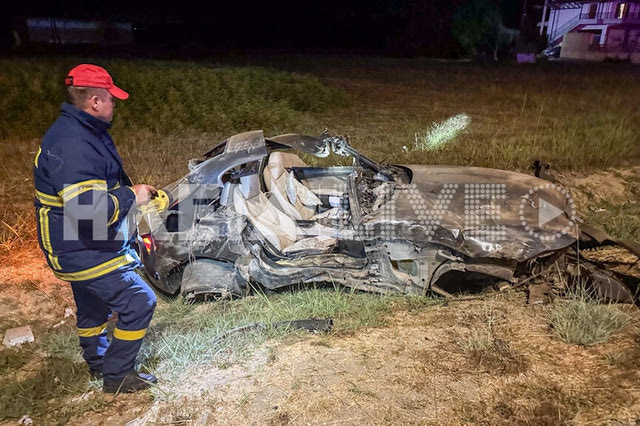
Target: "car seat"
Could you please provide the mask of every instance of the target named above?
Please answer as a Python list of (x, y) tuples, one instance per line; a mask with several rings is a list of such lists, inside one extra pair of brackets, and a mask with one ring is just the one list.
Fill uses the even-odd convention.
[(310, 190), (295, 178), (293, 172), (287, 172), (286, 167), (306, 167), (305, 163), (295, 154), (278, 152), (274, 152), (270, 156), (266, 167), (263, 174), (266, 188), (271, 194), (271, 201), (287, 215), (296, 220), (309, 220), (315, 215), (317, 207), (321, 202), (319, 198)]
[(293, 219), (273, 205), (264, 193), (260, 192), (258, 174), (241, 177), (241, 183), (233, 188), (233, 205), (236, 212), (247, 217), (256, 230), (262, 235), (275, 247), (281, 251), (295, 242), (297, 238), (296, 224)]
[(283, 253), (288, 254), (303, 252), (326, 253), (332, 251), (338, 241), (336, 238), (328, 236), (308, 236), (298, 233), (295, 220), (275, 206), (260, 189), (258, 175), (254, 174), (240, 178), (240, 184), (231, 185), (234, 210), (238, 213), (246, 216), (259, 233), (265, 238), (277, 249)]

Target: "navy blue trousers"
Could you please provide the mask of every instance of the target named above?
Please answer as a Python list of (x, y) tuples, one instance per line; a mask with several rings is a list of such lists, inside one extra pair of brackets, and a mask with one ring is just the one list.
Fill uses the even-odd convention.
[[(92, 280), (71, 282), (77, 309), (77, 322), (80, 344), (83, 350), (83, 355), (90, 369), (102, 372), (103, 378), (110, 381), (120, 380), (130, 371), (134, 369), (135, 360), (156, 305), (156, 297), (153, 291), (133, 269), (125, 269), (116, 271)], [(113, 310), (118, 316), (111, 343), (107, 340), (106, 323)]]

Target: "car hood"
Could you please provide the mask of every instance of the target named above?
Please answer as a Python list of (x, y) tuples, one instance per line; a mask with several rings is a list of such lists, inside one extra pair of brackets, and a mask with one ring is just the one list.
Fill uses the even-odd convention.
[(408, 165), (413, 173), (411, 184), (397, 184), (388, 202), (363, 218), (361, 224), (365, 232), (384, 237), (386, 232), (390, 237), (407, 239), (419, 243), (441, 244), (463, 255), (475, 258), (483, 257), (523, 261), (545, 253), (565, 248), (576, 241), (575, 210), (569, 193), (555, 184), (532, 176), (501, 170), (473, 167)]

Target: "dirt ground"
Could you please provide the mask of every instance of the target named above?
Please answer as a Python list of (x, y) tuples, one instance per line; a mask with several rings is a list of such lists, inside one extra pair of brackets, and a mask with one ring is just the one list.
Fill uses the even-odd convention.
[[(386, 326), (347, 333), (295, 336), (262, 345), (241, 361), (224, 366), (196, 366), (172, 386), (161, 382), (152, 393), (106, 397), (106, 402), (68, 423), (73, 425), (228, 424), (566, 424), (640, 425), (640, 331), (637, 326), (640, 313), (632, 306), (623, 307), (632, 321), (605, 344), (583, 347), (564, 343), (554, 337), (547, 318), (548, 305), (527, 306), (524, 292), (509, 291), (488, 293), (480, 299), (396, 310)], [(63, 314), (74, 303), (67, 285), (53, 278), (39, 252), (24, 250), (0, 267), (0, 322), (17, 326), (31, 321), (36, 337), (59, 324), (72, 321)], [(580, 176), (566, 176), (573, 186), (589, 187), (591, 192), (625, 199), (626, 195), (619, 182), (626, 174), (618, 172), (603, 172), (586, 181)], [(589, 254), (640, 274), (638, 258), (620, 249), (606, 249)], [(97, 388), (86, 394), (69, 399), (71, 405), (100, 393)]]
[[(640, 360), (639, 333), (630, 326), (606, 344), (585, 348), (563, 343), (554, 338), (544, 315), (545, 307), (527, 307), (523, 293), (493, 293), (484, 299), (433, 307), (423, 310), (398, 312), (387, 327), (359, 331), (349, 335), (309, 336), (286, 342), (272, 342), (255, 351), (249, 359), (226, 368), (196, 368), (186, 373), (181, 384), (172, 387), (160, 386), (161, 397), (143, 414), (127, 413), (136, 418), (129, 425), (158, 424), (468, 424), (558, 424), (568, 422), (580, 424), (636, 424), (640, 419), (640, 373), (635, 367)], [(480, 352), (469, 352), (464, 349), (476, 332), (486, 333), (492, 344)], [(95, 418), (97, 425), (103, 421), (128, 420), (124, 417)], [(634, 308), (628, 308), (636, 323), (640, 317)], [(74, 424), (90, 424), (88, 417)]]
[[(397, 311), (387, 326), (338, 334), (293, 336), (283, 341), (272, 341), (255, 349), (249, 357), (224, 368), (213, 366), (192, 368), (173, 386), (161, 383), (154, 391), (155, 399), (148, 393), (110, 397), (98, 408), (68, 422), (73, 425), (220, 424), (440, 424), (636, 424), (640, 419), (640, 333), (637, 327), (640, 313), (630, 306), (624, 309), (633, 318), (630, 324), (605, 344), (583, 347), (563, 343), (554, 337), (546, 316), (548, 306), (528, 306), (524, 292), (508, 291), (488, 294), (480, 299)], [(39, 318), (41, 324), (52, 324), (62, 319), (64, 307), (73, 305), (66, 285), (52, 280), (40, 282), (40, 289), (29, 292), (31, 302), (20, 306), (38, 307), (23, 313), (22, 317)], [(469, 348), (479, 337), (485, 338), (490, 344), (475, 351)], [(71, 404), (93, 397), (99, 390), (69, 399)], [(11, 285), (13, 297), (20, 290)], [(0, 313), (5, 321), (8, 311)], [(5, 287), (3, 299), (9, 295)]]

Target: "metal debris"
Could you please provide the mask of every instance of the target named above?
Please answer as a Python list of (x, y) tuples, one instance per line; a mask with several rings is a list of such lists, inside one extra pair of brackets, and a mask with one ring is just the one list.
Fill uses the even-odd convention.
[(270, 327), (277, 329), (287, 328), (305, 330), (314, 333), (327, 333), (331, 331), (333, 326), (333, 318), (319, 319), (311, 318), (313, 319), (296, 320), (280, 321), (269, 324), (261, 323), (259, 322), (239, 327), (229, 330), (218, 336), (213, 341), (214, 345), (218, 344), (227, 338), (232, 335), (241, 334), (252, 331), (260, 330), (264, 330)]

